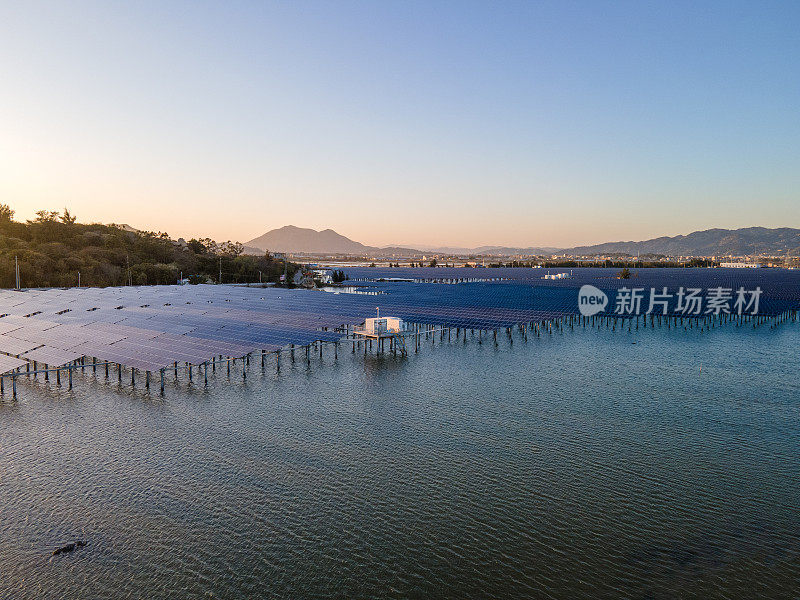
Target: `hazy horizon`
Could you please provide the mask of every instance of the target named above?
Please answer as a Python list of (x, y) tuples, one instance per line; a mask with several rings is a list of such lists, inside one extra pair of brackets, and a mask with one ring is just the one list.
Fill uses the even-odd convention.
[(32, 218), (36, 209), (70, 209), (82, 221), (128, 223), (137, 228), (164, 230), (173, 236), (246, 241), (285, 224), (333, 230), (367, 245), (564, 247), (678, 235), (711, 228), (800, 227), (800, 85), (799, 4), (729, 2), (650, 4), (433, 2), (429, 3), (306, 2), (286, 4), (147, 2), (132, 4), (29, 2), (0, 6), (0, 200), (16, 210), (18, 219)]
[[(356, 242), (361, 242), (368, 246), (387, 247), (402, 247), (420, 250), (425, 250), (441, 248), (464, 248), (471, 249), (483, 247), (542, 248), (553, 248), (562, 249), (606, 243), (627, 242), (642, 242), (661, 237), (673, 237), (693, 233), (698, 230), (666, 235), (657, 235), (650, 238), (628, 239), (609, 239), (596, 242), (568, 244), (559, 246), (548, 244), (529, 243), (525, 244), (481, 243), (465, 246), (461, 245), (396, 242), (383, 242), (372, 244), (366, 243), (361, 240), (334, 229), (335, 232)], [(301, 229), (313, 229), (319, 232), (330, 228), (326, 227), (318, 229), (292, 224), (286, 224), (272, 229), (278, 229), (289, 226), (297, 227)], [(266, 231), (247, 240), (237, 240), (244, 243), (252, 240), (267, 232)], [(763, 227), (758, 225), (744, 227)]]
[(240, 238), (225, 236), (215, 236), (202, 232), (187, 231), (181, 234), (165, 230), (156, 223), (150, 224), (125, 221), (103, 221), (77, 215), (73, 209), (68, 206), (60, 209), (56, 207), (40, 207), (25, 214), (20, 214), (13, 205), (9, 205), (15, 212), (14, 219), (18, 221), (34, 219), (36, 210), (54, 210), (60, 212), (65, 208), (82, 223), (93, 223), (126, 225), (142, 231), (166, 232), (173, 239), (209, 238), (218, 241), (237, 241), (244, 244), (270, 231), (284, 227), (293, 226), (302, 229), (312, 229), (318, 232), (329, 229), (345, 237), (368, 246), (385, 247), (404, 247), (423, 250), (438, 248), (471, 248), (488, 247), (541, 248), (570, 248), (582, 246), (589, 246), (611, 242), (641, 242), (662, 237), (674, 237), (712, 229), (736, 230), (754, 227), (761, 227), (769, 229), (784, 228), (800, 229), (800, 225), (773, 225), (753, 224), (725, 227), (715, 225), (696, 229), (677, 231), (673, 233), (658, 233), (644, 237), (632, 237), (615, 239), (605, 238), (589, 241), (561, 244), (555, 244), (534, 242), (510, 243), (487, 241), (466, 244), (458, 243), (444, 243), (387, 241), (379, 239), (373, 242), (366, 241), (353, 234), (327, 226), (315, 227), (293, 223), (274, 225), (248, 237)]
[[(329, 229), (353, 241), (362, 243), (367, 246), (384, 247), (397, 247), (421, 250), (433, 250), (443, 248), (457, 248), (472, 249), (484, 247), (539, 248), (567, 249), (576, 247), (589, 246), (606, 243), (644, 242), (655, 238), (687, 235), (701, 230), (695, 230), (672, 234), (658, 235), (646, 238), (618, 239), (606, 239), (595, 242), (560, 245), (532, 243), (518, 244), (495, 243), (489, 242), (466, 245), (417, 243), (409, 242), (384, 242), (370, 243), (329, 227), (315, 228), (292, 224), (287, 224), (274, 227), (259, 234), (246, 239), (228, 238), (210, 238), (220, 242), (227, 240), (244, 244), (270, 231), (281, 228), (291, 226), (301, 229), (313, 229), (318, 232)], [(107, 222), (101, 224), (127, 226), (142, 231), (163, 231), (156, 227), (148, 227), (126, 222)], [(186, 239), (212, 237), (200, 234), (176, 235), (170, 232), (164, 232), (174, 239), (182, 238)], [(764, 227), (770, 229), (781, 228), (787, 226), (768, 227), (760, 225), (753, 225), (742, 228), (757, 227)], [(82, 219), (77, 220), (83, 223), (100, 223), (100, 221)], [(22, 220), (19, 215), (15, 214), (14, 219), (18, 221)], [(722, 228), (735, 230), (740, 228)], [(32, 214), (30, 218), (36, 217)]]

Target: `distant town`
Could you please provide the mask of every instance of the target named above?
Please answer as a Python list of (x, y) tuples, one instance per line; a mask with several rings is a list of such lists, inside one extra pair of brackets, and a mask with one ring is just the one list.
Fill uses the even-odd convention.
[(322, 254), (288, 253), (289, 260), (299, 263), (314, 263), (331, 268), (354, 266), (365, 266), (390, 268), (417, 267), (510, 268), (558, 268), (581, 267), (676, 268), (717, 267), (730, 268), (787, 268), (792, 269), (800, 267), (800, 258), (793, 256), (712, 256), (708, 257), (651, 255), (635, 256), (606, 255), (584, 256), (559, 255), (541, 256), (512, 255), (506, 256), (463, 256), (430, 254), (417, 257), (389, 256), (349, 256)]

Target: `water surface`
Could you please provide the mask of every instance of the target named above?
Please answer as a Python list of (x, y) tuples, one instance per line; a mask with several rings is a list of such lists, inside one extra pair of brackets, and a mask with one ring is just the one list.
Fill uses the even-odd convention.
[[(0, 403), (0, 598), (377, 598), (595, 597), (690, 598), (797, 597), (800, 577), (800, 395), (797, 352), (800, 324), (787, 324), (775, 329), (729, 326), (708, 331), (575, 329), (540, 338), (500, 335), (497, 342), (427, 340), (419, 354), (402, 357), (327, 352), (310, 363), (284, 361), (279, 375), (271, 358), (263, 374), (258, 359), (251, 364), (246, 381), (219, 370), (208, 383), (168, 382), (165, 397), (89, 375), (77, 378), (72, 392), (39, 383), (20, 385), (20, 400)], [(51, 559), (52, 549), (80, 538), (89, 546)]]

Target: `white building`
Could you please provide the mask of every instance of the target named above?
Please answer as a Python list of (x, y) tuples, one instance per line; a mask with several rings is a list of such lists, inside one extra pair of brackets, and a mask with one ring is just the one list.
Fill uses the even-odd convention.
[(378, 336), (383, 335), (388, 335), (404, 331), (404, 324), (402, 319), (395, 317), (376, 317), (374, 318), (367, 318), (361, 331), (365, 334)]
[(324, 284), (328, 285), (333, 283), (333, 279), (330, 271), (326, 269), (315, 269), (313, 272), (313, 278), (319, 281)]
[(760, 268), (760, 264), (756, 263), (734, 262), (721, 262), (720, 265), (721, 267), (730, 268)]

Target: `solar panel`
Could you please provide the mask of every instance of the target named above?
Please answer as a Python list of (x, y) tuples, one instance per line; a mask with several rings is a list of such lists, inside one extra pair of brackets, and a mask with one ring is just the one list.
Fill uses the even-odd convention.
[(60, 367), (81, 358), (84, 355), (73, 352), (66, 351), (56, 348), (45, 346), (40, 347), (26, 352), (22, 357), (28, 360), (43, 363), (51, 367)]
[(0, 352), (15, 356), (20, 355), (41, 345), (41, 342), (34, 342), (13, 337), (9, 334), (0, 335)]
[(4, 374), (14, 370), (27, 364), (26, 361), (4, 355), (0, 355), (0, 374)]
[(22, 328), (22, 325), (6, 319), (0, 319), (0, 334), (7, 333), (17, 330)]

